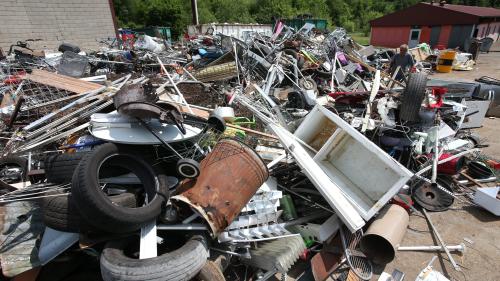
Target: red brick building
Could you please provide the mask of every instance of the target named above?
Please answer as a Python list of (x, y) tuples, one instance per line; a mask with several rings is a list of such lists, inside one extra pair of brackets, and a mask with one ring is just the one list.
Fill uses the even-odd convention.
[(432, 48), (438, 45), (442, 45), (447, 48), (452, 48), (459, 47), (463, 49), (472, 38), (479, 38), (490, 37), (495, 41), (499, 40), (500, 28), (500, 9), (485, 7), (468, 6), (447, 4), (443, 3), (420, 3), (373, 20), (370, 22), (371, 28), (371, 36), (370, 43), (375, 46), (392, 47), (398, 47), (402, 44), (406, 43), (411, 47), (424, 42), (430, 44)]

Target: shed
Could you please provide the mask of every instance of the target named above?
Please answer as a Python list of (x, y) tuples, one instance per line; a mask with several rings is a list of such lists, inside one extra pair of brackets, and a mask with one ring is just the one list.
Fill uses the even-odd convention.
[(432, 0), (430, 4), (423, 2), (370, 21), (371, 29), (371, 34), (370, 43), (375, 46), (390, 47), (398, 47), (402, 44), (408, 44), (411, 48), (420, 43), (428, 43), (433, 48), (439, 45), (449, 48), (454, 48), (458, 47), (465, 51), (472, 38), (483, 39), (481, 38), (489, 37), (496, 41), (499, 39), (500, 27), (500, 9), (495, 8), (447, 4), (444, 0), (439, 3), (434, 3)]

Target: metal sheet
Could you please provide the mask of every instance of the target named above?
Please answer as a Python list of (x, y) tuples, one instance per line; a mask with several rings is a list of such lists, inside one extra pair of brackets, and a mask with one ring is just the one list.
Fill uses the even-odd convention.
[[(150, 145), (161, 144), (161, 142), (142, 125), (138, 120), (121, 115), (117, 113), (103, 114), (96, 113), (91, 116), (90, 129), (91, 134), (97, 138), (113, 142), (128, 144)], [(195, 137), (201, 133), (203, 129), (185, 124), (186, 132), (184, 136), (175, 125), (161, 123), (156, 119), (152, 119), (148, 122), (152, 129), (168, 143), (189, 140)]]
[(12, 277), (31, 269), (40, 266), (41, 264), (38, 258), (38, 250), (36, 246), (37, 240), (44, 228), (41, 209), (38, 203), (34, 201), (23, 201), (6, 204), (0, 207), (0, 226), (1, 230), (0, 237), (0, 259), (3, 275), (7, 277)]
[(74, 244), (79, 240), (79, 233), (74, 233), (64, 232), (58, 231), (48, 227), (46, 227), (43, 236), (39, 249), (38, 257), (42, 265), (46, 264), (63, 252)]

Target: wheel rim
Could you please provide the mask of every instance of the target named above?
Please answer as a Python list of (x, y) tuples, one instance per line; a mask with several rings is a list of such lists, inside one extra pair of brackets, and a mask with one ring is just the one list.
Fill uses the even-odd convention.
[(140, 197), (137, 202), (137, 206), (140, 207), (148, 205), (158, 196), (159, 186), (159, 182), (157, 177), (152, 168), (137, 161), (135, 158), (128, 155), (115, 153), (106, 157), (99, 163), (97, 171), (97, 182), (101, 188), (102, 192), (107, 196), (119, 194), (126, 192), (134, 193)]

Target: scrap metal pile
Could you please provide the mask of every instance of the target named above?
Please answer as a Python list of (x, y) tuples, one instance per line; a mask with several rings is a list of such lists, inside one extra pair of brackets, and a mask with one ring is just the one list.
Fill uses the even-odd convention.
[[(77, 46), (62, 44), (58, 52), (38, 54), (22, 41), (12, 47), (8, 57), (0, 61), (1, 123), (2, 157), (0, 161), (2, 226), (0, 260), (4, 277), (32, 274), (31, 280), (267, 280), (276, 276), (286, 281), (289, 270), (304, 268), (296, 280), (357, 279), (371, 280), (374, 264), (387, 264), (394, 259), (409, 222), (409, 216), (421, 209), (430, 222), (428, 211), (445, 211), (455, 200), (476, 206), (479, 191), (469, 186), (497, 180), (494, 171), (499, 165), (479, 152), (480, 141), (469, 129), (480, 125), (490, 101), (464, 95), (461, 87), (432, 87), (425, 72), (407, 74), (400, 82), (386, 72), (391, 52), (358, 45), (341, 28), (324, 34), (307, 25), (297, 31), (280, 24), (271, 38), (252, 32), (245, 41), (220, 34), (191, 37), (170, 46), (146, 37), (133, 49), (109, 49), (84, 54)], [(436, 249), (449, 251), (442, 239)], [(449, 256), (457, 271), (461, 267)]]

